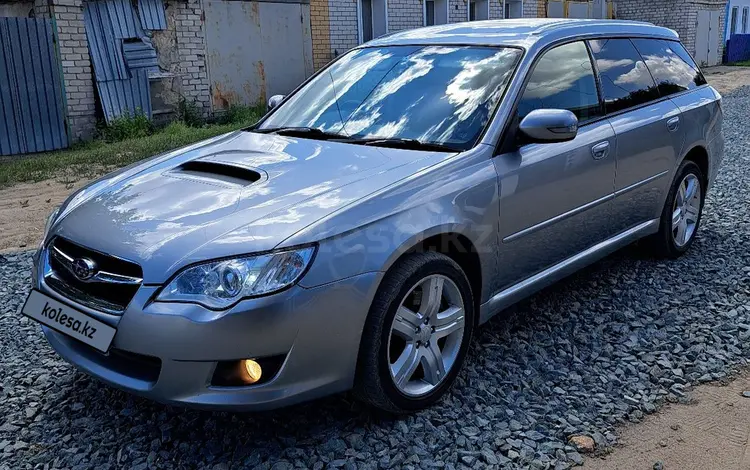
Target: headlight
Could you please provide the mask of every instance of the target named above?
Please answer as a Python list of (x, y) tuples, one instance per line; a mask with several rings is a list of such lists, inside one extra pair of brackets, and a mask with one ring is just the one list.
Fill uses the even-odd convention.
[(315, 251), (315, 247), (307, 247), (299, 249), (204, 263), (187, 268), (176, 276), (157, 297), (157, 301), (172, 301), (197, 303), (212, 309), (226, 309), (241, 299), (269, 294), (284, 289), (298, 280), (309, 264)]

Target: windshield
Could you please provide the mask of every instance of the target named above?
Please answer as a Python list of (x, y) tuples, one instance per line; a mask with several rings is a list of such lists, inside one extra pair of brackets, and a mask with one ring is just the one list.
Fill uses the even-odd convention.
[(392, 46), (353, 50), (324, 70), (276, 110), (260, 125), (258, 129), (294, 128), (312, 128), (354, 139), (415, 139), (421, 142), (445, 145), (459, 149), (471, 148), (487, 123), (506, 88), (521, 52), (512, 48), (449, 46)]

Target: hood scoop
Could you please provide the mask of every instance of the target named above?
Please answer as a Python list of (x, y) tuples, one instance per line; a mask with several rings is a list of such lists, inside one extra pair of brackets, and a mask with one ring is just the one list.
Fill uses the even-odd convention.
[(236, 186), (248, 186), (261, 180), (266, 177), (265, 173), (251, 168), (234, 164), (210, 160), (192, 160), (182, 164), (170, 171), (171, 175), (177, 177), (203, 181), (207, 183), (222, 184)]

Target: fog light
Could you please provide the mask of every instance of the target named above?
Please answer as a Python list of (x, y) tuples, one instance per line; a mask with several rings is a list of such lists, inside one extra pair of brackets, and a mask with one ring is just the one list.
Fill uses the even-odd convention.
[(249, 384), (253, 384), (257, 382), (261, 379), (262, 373), (262, 369), (260, 365), (255, 360), (251, 359), (246, 359), (241, 361), (245, 373), (243, 379)]

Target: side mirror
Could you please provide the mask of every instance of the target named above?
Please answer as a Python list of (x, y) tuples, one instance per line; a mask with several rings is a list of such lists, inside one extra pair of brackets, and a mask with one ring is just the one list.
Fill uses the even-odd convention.
[(267, 106), (267, 111), (271, 110), (277, 106), (284, 100), (285, 96), (286, 95), (273, 95), (268, 99)]
[(578, 119), (571, 111), (558, 109), (539, 109), (530, 112), (527, 116), (525, 116), (519, 125), (519, 129), (531, 142), (544, 143), (564, 142), (572, 140), (576, 137), (578, 128)]

